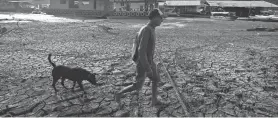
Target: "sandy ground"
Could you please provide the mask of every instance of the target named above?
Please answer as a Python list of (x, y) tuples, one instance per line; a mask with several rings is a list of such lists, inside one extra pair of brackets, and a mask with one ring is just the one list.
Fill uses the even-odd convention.
[[(277, 23), (265, 22), (233, 21), (217, 21), (209, 19), (173, 18), (166, 19), (161, 26), (157, 28), (157, 40), (155, 60), (157, 62), (162, 82), (159, 87), (159, 95), (161, 100), (169, 104), (164, 108), (155, 108), (150, 106), (151, 88), (148, 78), (139, 97), (133, 93), (125, 95), (122, 100), (123, 106), (118, 106), (114, 101), (115, 92), (132, 83), (135, 75), (135, 69), (133, 64), (130, 60), (130, 51), (135, 33), (148, 21), (144, 20), (103, 20), (73, 19), (43, 15), (12, 14), (13, 15), (1, 14), (0, 19), (16, 17), (14, 22), (0, 21), (0, 25), (7, 28), (10, 32), (0, 36), (0, 105), (0, 115), (5, 116), (9, 115), (14, 116), (139, 116), (181, 116), (263, 116), (278, 116), (277, 71), (278, 45), (277, 32), (249, 32), (245, 29), (260, 26), (278, 28)], [(73, 67), (81, 67), (98, 74), (97, 79), (103, 86), (90, 85), (87, 81), (83, 83), (88, 94), (84, 96), (77, 86), (75, 93), (62, 87), (58, 81), (57, 86), (59, 91), (57, 96), (52, 88), (51, 66), (47, 60), (48, 53), (53, 53), (53, 61), (57, 64), (61, 64)], [(184, 112), (167, 75), (167, 71), (176, 82), (179, 91), (182, 95), (187, 106), (186, 114)], [(65, 81), (68, 88), (72, 86), (71, 81)], [(162, 63), (166, 65), (168, 71), (162, 70)], [(16, 23), (19, 19), (23, 20), (17, 25)], [(107, 27), (113, 28), (107, 31)]]

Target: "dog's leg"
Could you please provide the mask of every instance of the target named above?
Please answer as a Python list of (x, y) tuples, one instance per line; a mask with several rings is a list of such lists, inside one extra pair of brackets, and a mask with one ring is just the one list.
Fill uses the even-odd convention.
[(67, 88), (66, 88), (64, 84), (65, 78), (62, 78), (61, 84), (65, 89), (69, 89)]
[(59, 78), (57, 77), (53, 77), (53, 81), (52, 85), (56, 93), (58, 92), (58, 91), (55, 86), (55, 85), (57, 82)]
[(86, 93), (86, 92), (83, 87), (82, 82), (83, 81), (78, 81), (78, 84), (82, 91), (83, 89), (84, 93), (85, 95)]
[(76, 84), (76, 81), (73, 81), (72, 93), (73, 91), (74, 93), (74, 88)]

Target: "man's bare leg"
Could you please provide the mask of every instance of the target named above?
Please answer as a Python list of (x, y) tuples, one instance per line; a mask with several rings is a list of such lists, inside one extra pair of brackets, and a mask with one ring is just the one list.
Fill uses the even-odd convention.
[(158, 102), (157, 96), (158, 98), (158, 89), (157, 91), (158, 87), (158, 83), (160, 82), (160, 77), (158, 73), (157, 74), (157, 69), (156, 65), (152, 65), (153, 75), (152, 79), (151, 77), (152, 83), (152, 106), (154, 106), (162, 104), (159, 100)]
[(115, 95), (115, 101), (120, 104), (120, 101), (122, 94), (129, 92), (131, 92), (135, 90), (136, 90), (136, 86), (133, 84), (131, 85), (126, 87), (120, 91)]
[(137, 92), (140, 91), (140, 90), (142, 87), (144, 83), (146, 76), (145, 78), (145, 74), (141, 74), (143, 75), (138, 75), (134, 78), (136, 79), (136, 83), (135, 83), (131, 85), (126, 87), (120, 91), (115, 95), (115, 101), (120, 104), (120, 101), (122, 94), (129, 92), (131, 92), (135, 90), (137, 90)]
[(152, 81), (152, 106), (156, 105), (157, 101), (157, 82), (156, 81)]
[(153, 81), (152, 84), (152, 106), (156, 106), (165, 105), (165, 103), (164, 103), (159, 100), (158, 99), (158, 89), (157, 91), (158, 87), (158, 81)]

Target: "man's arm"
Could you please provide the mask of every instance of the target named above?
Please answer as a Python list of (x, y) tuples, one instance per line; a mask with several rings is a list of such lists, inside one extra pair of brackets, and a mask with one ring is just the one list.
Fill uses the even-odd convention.
[(143, 68), (147, 71), (145, 72), (150, 72), (151, 70), (150, 64), (149, 64), (147, 56), (148, 48), (148, 43), (150, 38), (151, 32), (152, 31), (148, 28), (144, 28), (141, 33), (142, 36), (141, 37), (139, 46), (138, 50), (139, 56), (139, 60), (142, 64)]

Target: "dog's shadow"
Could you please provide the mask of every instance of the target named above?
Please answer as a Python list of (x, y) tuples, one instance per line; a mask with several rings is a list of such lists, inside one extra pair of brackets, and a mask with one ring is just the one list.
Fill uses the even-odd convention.
[(90, 96), (87, 94), (76, 94), (69, 97), (67, 96), (70, 94), (66, 94), (62, 95), (57, 95), (60, 96), (60, 100), (59, 100), (53, 104), (59, 104), (63, 102), (70, 102), (71, 104), (71, 100), (77, 99), (80, 103), (85, 104), (83, 103), (88, 103), (92, 101), (98, 99), (94, 97), (91, 98), (87, 96)]
[[(82, 93), (79, 93), (83, 91), (78, 87), (75, 87), (74, 91), (72, 91), (71, 87), (67, 86), (67, 88), (60, 87), (64, 89), (60, 90), (62, 91), (59, 96), (63, 98), (62, 100), (58, 100), (56, 103), (57, 104), (67, 101), (73, 100), (76, 99), (83, 101), (85, 103), (90, 102), (96, 99), (98, 98), (88, 98), (88, 96), (93, 96), (90, 94), (96, 94), (96, 93), (94, 90), (93, 93), (90, 92), (86, 94)], [(84, 84), (84, 90), (86, 91), (88, 91), (93, 88), (91, 86), (88, 82), (87, 84)], [(96, 87), (99, 87), (105, 85), (105, 83), (103, 82), (101, 82), (97, 84)], [(68, 97), (69, 96), (71, 97)]]

